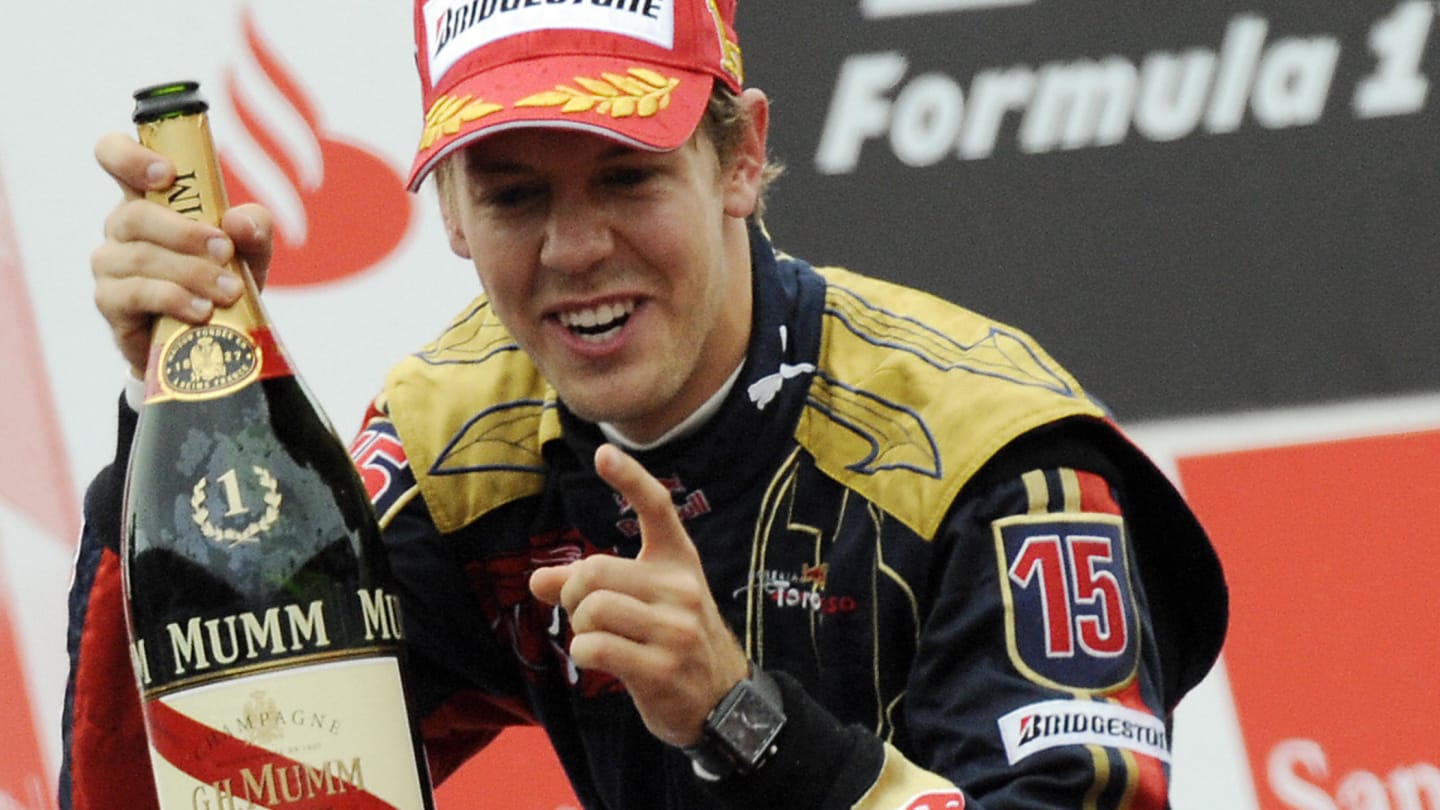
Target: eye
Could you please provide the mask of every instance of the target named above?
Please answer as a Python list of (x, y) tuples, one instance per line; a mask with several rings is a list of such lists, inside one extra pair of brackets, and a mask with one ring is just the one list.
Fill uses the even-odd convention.
[(537, 199), (543, 194), (543, 189), (538, 185), (517, 183), (496, 186), (486, 190), (482, 196), (481, 202), (487, 206), (503, 210), (511, 210), (520, 208)]
[(616, 167), (605, 174), (605, 182), (613, 187), (625, 189), (639, 187), (657, 175), (657, 171), (649, 167)]

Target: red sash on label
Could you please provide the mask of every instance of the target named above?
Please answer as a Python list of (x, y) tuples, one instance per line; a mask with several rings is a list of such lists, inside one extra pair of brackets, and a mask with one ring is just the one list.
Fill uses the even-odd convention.
[[(197, 781), (214, 786), (229, 782), (228, 792), (239, 799), (249, 790), (262, 794), (244, 797), (254, 805), (274, 799), (275, 805), (295, 810), (331, 808), (338, 810), (395, 810), (394, 806), (350, 782), (341, 780), (312, 766), (270, 751), (189, 718), (156, 699), (146, 704), (151, 744), (162, 758)], [(310, 784), (310, 775), (320, 776), (320, 784)]]

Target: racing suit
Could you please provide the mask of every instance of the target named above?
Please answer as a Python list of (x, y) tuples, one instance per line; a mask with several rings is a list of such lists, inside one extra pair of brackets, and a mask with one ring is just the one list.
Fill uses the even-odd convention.
[[(760, 229), (751, 228), (755, 312), (747, 359), (719, 412), (697, 432), (635, 456), (666, 486), (697, 549), (719, 608), (753, 662), (779, 681), (787, 720), (773, 754), (757, 772), (714, 782), (699, 778), (685, 754), (650, 735), (618, 679), (572, 666), (564, 612), (535, 600), (526, 586), (531, 570), (593, 554), (636, 555), (641, 541), (635, 513), (595, 474), (591, 459), (603, 433), (569, 412), (497, 320), (483, 295), (466, 307), (440, 338), (393, 369), (351, 449), (382, 523), (400, 593), (431, 774), (440, 781), (509, 724), (543, 725), (580, 801), (588, 808), (1160, 808), (1168, 805), (1170, 711), (1215, 661), (1224, 632), (1228, 602), (1219, 565), (1202, 530), (1173, 488), (1056, 363), (1024, 334), (923, 293), (778, 254)], [(117, 515), (133, 414), (123, 407), (117, 460), (91, 483), (73, 593), (61, 805), (84, 810), (149, 794), (143, 735), (125, 650), (118, 592)]]

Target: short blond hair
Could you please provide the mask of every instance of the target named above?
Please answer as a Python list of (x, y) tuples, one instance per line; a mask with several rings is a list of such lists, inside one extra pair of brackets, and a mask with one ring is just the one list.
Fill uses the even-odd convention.
[[(715, 147), (722, 169), (728, 168), (734, 161), (750, 124), (750, 110), (740, 103), (739, 96), (718, 81), (714, 86), (705, 112), (699, 125)], [(784, 171), (784, 166), (767, 154), (765, 163), (762, 169), (760, 193), (755, 210), (749, 218), (753, 222), (760, 224), (765, 208), (765, 197), (772, 184)]]

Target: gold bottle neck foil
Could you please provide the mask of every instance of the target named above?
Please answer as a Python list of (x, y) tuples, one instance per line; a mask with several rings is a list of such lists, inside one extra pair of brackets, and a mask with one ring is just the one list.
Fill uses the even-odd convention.
[[(245, 282), (246, 292), (233, 306), (216, 309), (207, 324), (195, 326), (167, 317), (158, 318), (154, 326), (146, 375), (146, 401), (177, 399), (205, 399), (226, 394), (263, 377), (289, 373), (288, 364), (270, 332), (257, 288), (245, 264), (235, 257), (228, 268)], [(217, 227), (228, 206), (224, 181), (205, 112), (163, 118), (137, 125), (140, 143), (168, 157), (175, 164), (176, 179), (170, 188), (147, 193), (148, 199), (194, 220)]]

